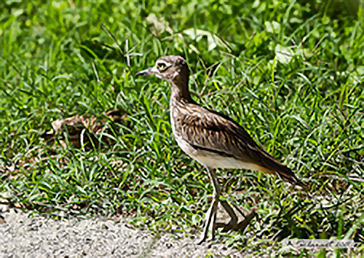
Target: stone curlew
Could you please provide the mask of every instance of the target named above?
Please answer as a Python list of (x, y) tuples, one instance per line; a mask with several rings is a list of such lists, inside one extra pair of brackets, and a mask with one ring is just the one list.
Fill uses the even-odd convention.
[[(212, 228), (211, 238), (213, 239), (216, 226), (216, 216), (220, 193), (220, 189), (215, 170), (221, 168), (249, 169), (278, 175), (281, 179), (294, 185), (305, 186), (294, 174), (291, 169), (284, 165), (258, 146), (250, 136), (237, 122), (226, 116), (197, 104), (191, 97), (189, 90), (189, 69), (186, 60), (179, 56), (164, 56), (157, 60), (155, 66), (139, 72), (135, 76), (154, 75), (160, 79), (168, 81), (171, 86), (170, 109), (170, 118), (174, 136), (178, 144), (183, 151), (204, 166), (208, 172), (214, 190), (212, 203), (206, 215), (206, 220), (201, 243), (207, 239), (209, 228)], [(225, 200), (220, 203), (234, 220), (234, 215), (231, 208)]]

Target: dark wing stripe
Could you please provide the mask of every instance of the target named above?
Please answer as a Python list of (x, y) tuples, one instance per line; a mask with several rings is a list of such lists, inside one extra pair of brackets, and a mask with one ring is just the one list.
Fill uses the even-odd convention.
[(225, 157), (235, 157), (231, 154), (230, 154), (220, 151), (207, 148), (206, 148), (199, 146), (191, 144), (190, 144), (193, 148), (206, 151), (218, 154)]

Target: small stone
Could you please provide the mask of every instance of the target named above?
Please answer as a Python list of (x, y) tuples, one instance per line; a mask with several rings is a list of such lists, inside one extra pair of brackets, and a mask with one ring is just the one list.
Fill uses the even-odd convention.
[(0, 216), (0, 224), (5, 224), (6, 223), (5, 219), (1, 214)]

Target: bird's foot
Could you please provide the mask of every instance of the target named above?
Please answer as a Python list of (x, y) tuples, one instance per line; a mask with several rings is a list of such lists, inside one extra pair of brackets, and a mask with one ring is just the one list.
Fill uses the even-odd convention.
[(208, 238), (208, 237), (204, 235), (197, 241), (197, 245), (200, 245), (204, 243), (204, 242), (208, 242), (214, 240), (214, 237)]
[(251, 211), (244, 215), (244, 219), (230, 229), (227, 229), (227, 231), (230, 230), (240, 231), (244, 231), (246, 227), (247, 227), (251, 220), (257, 216), (256, 210), (258, 209), (254, 208)]
[(223, 207), (218, 210), (219, 216), (217, 217), (216, 228), (223, 228), (221, 232), (227, 232), (231, 230), (238, 231), (243, 231), (247, 226), (253, 218), (257, 216), (256, 210), (258, 209), (254, 208), (250, 212), (246, 209), (242, 209), (236, 206), (231, 206), (225, 201), (221, 201), (222, 206)]
[[(256, 209), (257, 208), (253, 208), (250, 212), (248, 210), (239, 208), (236, 206), (231, 206), (228, 202), (224, 200), (220, 200), (217, 209), (211, 208), (207, 214), (205, 223), (208, 223), (209, 225), (205, 224), (205, 227), (202, 236), (198, 241), (197, 244), (200, 245), (205, 242), (213, 241), (215, 237), (215, 229), (219, 228), (223, 228), (221, 232), (227, 232), (231, 230), (238, 231), (243, 231), (247, 226), (253, 218), (257, 216)], [(208, 227), (211, 227), (212, 231), (211, 233), (211, 237), (208, 237)], [(217, 215), (216, 220), (211, 218)]]

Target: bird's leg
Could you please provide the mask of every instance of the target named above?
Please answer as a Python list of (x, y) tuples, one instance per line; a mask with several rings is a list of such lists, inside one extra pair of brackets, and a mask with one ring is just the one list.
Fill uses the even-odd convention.
[(225, 232), (229, 230), (230, 228), (235, 227), (236, 224), (237, 226), (238, 218), (233, 209), (229, 204), (227, 201), (223, 200), (224, 201), (220, 201), (221, 204), (230, 217), (230, 219), (229, 223), (225, 225), (223, 231)]
[(220, 186), (219, 186), (215, 170), (208, 167), (206, 167), (207, 170), (211, 181), (212, 183), (214, 192), (213, 193), (213, 199), (209, 209), (206, 215), (206, 219), (202, 239), (197, 243), (200, 244), (206, 240), (207, 238), (208, 233), (210, 225), (211, 224), (212, 233), (211, 231), (212, 236), (211, 239), (214, 239), (216, 216), (218, 206), (220, 191)]

